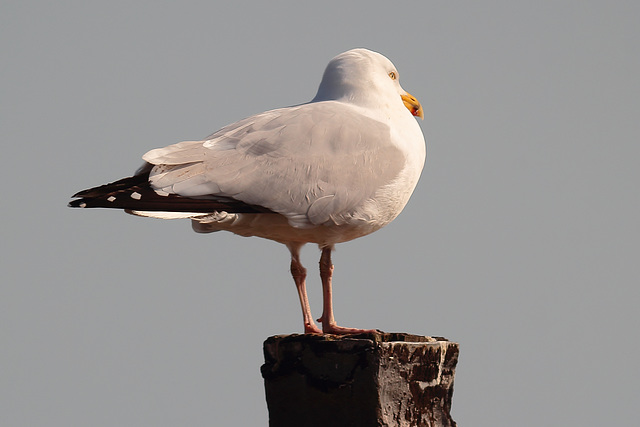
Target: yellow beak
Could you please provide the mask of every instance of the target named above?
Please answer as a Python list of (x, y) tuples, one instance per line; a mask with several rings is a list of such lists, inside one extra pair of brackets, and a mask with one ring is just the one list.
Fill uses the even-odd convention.
[(408, 93), (404, 93), (401, 97), (406, 108), (410, 111), (412, 115), (419, 117), (424, 120), (424, 115), (422, 107), (418, 100), (415, 97)]

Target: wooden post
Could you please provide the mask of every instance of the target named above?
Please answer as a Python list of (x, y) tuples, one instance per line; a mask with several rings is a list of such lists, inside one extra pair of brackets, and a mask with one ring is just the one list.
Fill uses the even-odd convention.
[(434, 338), (398, 333), (371, 333), (350, 336), (316, 335), (294, 335), (269, 337), (264, 343), (265, 363), (261, 369), (265, 384), (266, 396), (269, 413), (269, 427), (322, 427), (412, 426), (447, 427), (456, 425), (450, 415), (455, 368), (459, 350), (458, 344), (439, 337)]

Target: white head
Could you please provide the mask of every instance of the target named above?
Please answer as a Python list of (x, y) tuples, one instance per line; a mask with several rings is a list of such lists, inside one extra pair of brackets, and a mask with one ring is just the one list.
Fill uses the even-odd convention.
[(380, 107), (382, 102), (404, 103), (405, 107), (415, 116), (423, 117), (422, 109), (418, 101), (412, 96), (402, 89), (399, 83), (399, 74), (393, 63), (381, 54), (365, 49), (360, 48), (347, 51), (338, 55), (331, 60), (326, 68), (317, 93), (312, 102), (332, 100), (347, 102), (371, 108)]

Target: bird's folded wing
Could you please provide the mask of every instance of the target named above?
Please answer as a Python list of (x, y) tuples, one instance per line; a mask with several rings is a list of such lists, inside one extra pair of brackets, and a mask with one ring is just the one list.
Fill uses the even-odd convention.
[(405, 164), (404, 154), (392, 143), (390, 128), (385, 124), (363, 115), (352, 107), (336, 102), (306, 104), (266, 112), (237, 122), (224, 128), (202, 141), (187, 141), (151, 151), (143, 156), (144, 160), (155, 165), (150, 174), (150, 185), (158, 192), (191, 197), (219, 196), (232, 198), (251, 205), (261, 206), (286, 216), (292, 225), (301, 227), (327, 223), (340, 224), (359, 214), (358, 210), (381, 188), (390, 183), (399, 175)]

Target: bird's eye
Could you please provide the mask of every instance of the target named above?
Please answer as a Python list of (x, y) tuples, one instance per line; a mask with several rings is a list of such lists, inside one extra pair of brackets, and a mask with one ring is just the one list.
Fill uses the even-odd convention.
[(397, 78), (397, 77), (396, 73), (392, 71), (393, 72), (389, 72), (389, 76), (392, 80), (396, 80)]

